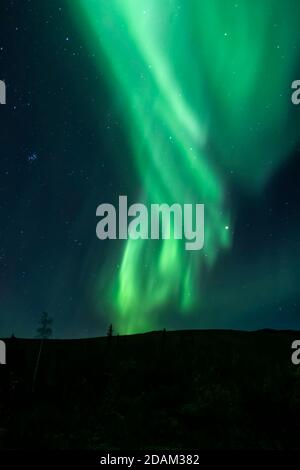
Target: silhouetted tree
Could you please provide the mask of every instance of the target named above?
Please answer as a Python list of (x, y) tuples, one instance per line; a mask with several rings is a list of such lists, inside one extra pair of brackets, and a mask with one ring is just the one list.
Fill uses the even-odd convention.
[(41, 316), (40, 322), (40, 326), (37, 329), (37, 337), (41, 339), (40, 345), (35, 366), (33, 378), (32, 391), (34, 392), (38, 370), (40, 362), (41, 355), (44, 342), (47, 339), (52, 335), (52, 327), (53, 319), (49, 317), (48, 313), (47, 312), (43, 312)]
[(40, 325), (37, 329), (37, 337), (41, 338), (42, 339), (48, 339), (52, 334), (52, 328), (51, 326), (53, 322), (53, 319), (49, 317), (48, 313), (47, 312), (43, 312), (40, 321)]
[(111, 323), (110, 325), (107, 332), (107, 337), (110, 338), (112, 337), (114, 332), (113, 327), (113, 326)]

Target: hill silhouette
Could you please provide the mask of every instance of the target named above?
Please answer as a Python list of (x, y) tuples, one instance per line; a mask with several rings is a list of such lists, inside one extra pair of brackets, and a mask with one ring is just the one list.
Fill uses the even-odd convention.
[(109, 450), (122, 449), (165, 450), (254, 448), (259, 449), (300, 448), (298, 434), (300, 419), (300, 368), (291, 363), (291, 343), (300, 337), (298, 332), (265, 330), (254, 332), (244, 332), (225, 330), (157, 332), (136, 335), (77, 340), (44, 340), (34, 384), (35, 368), (42, 341), (12, 338), (7, 340), (7, 366), (0, 366), (0, 447), (5, 448), (30, 449), (90, 449)]

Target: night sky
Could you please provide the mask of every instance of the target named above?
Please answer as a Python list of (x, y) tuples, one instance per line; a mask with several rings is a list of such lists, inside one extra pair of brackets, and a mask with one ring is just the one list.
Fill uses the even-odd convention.
[[(53, 319), (53, 337), (82, 337), (104, 335), (112, 322), (116, 332), (129, 333), (156, 329), (203, 328), (255, 329), (260, 328), (300, 328), (299, 305), (300, 248), (299, 243), (300, 109), (291, 102), (291, 82), (300, 78), (300, 6), (297, 0), (283, 1), (215, 0), (2, 0), (0, 8), (0, 77), (7, 85), (7, 104), (0, 107), (0, 296), (1, 302), (0, 335), (35, 336), (41, 312), (46, 311)], [(105, 202), (117, 205), (119, 195), (127, 195), (130, 202), (205, 203), (205, 248), (198, 253), (185, 251), (181, 241), (99, 241), (96, 236), (96, 207)]]

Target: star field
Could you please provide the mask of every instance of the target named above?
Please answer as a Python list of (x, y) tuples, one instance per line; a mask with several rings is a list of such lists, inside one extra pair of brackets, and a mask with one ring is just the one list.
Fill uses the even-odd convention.
[[(0, 107), (0, 296), (1, 300), (0, 335), (34, 336), (41, 311), (47, 311), (54, 319), (53, 329), (55, 337), (83, 337), (104, 334), (111, 322), (121, 334), (159, 328), (300, 328), (298, 281), (299, 274), (299, 139), (300, 111), (290, 102), (290, 82), (300, 77), (298, 21), (300, 17), (299, 4), (294, 1), (280, 2), (271, 12), (267, 1), (262, 1), (255, 11), (248, 1), (204, 2), (176, 0), (163, 4), (159, 1), (107, 2), (91, 0), (75, 1), (4, 0), (0, 8), (0, 77), (7, 85), (7, 104)], [(170, 243), (163, 247), (118, 242), (99, 242), (95, 234), (97, 206), (103, 202), (115, 203), (123, 193), (133, 202), (184, 202), (185, 198), (207, 205), (207, 245), (197, 260), (185, 254), (180, 244)]]

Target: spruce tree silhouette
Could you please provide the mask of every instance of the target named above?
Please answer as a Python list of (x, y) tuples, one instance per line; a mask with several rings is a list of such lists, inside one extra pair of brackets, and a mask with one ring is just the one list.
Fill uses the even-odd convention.
[(37, 357), (36, 363), (34, 371), (32, 388), (32, 392), (34, 392), (39, 365), (43, 346), (46, 339), (49, 339), (52, 334), (52, 327), (53, 319), (49, 317), (48, 313), (47, 312), (43, 312), (41, 316), (40, 322), (40, 326), (37, 329), (37, 338), (41, 339), (39, 351)]
[(51, 326), (53, 322), (53, 319), (49, 317), (48, 313), (47, 312), (43, 312), (40, 321), (40, 325), (37, 329), (37, 336), (38, 338), (47, 339), (52, 335), (52, 328)]
[(110, 325), (107, 332), (107, 336), (108, 338), (112, 338), (114, 332), (113, 327), (113, 326), (111, 323)]

